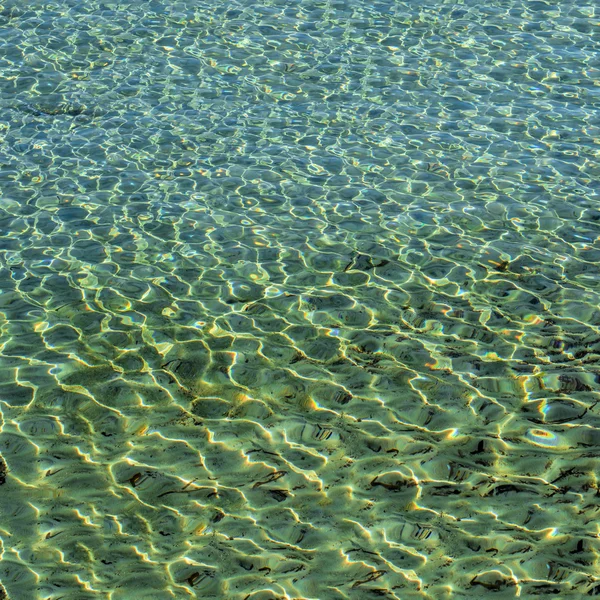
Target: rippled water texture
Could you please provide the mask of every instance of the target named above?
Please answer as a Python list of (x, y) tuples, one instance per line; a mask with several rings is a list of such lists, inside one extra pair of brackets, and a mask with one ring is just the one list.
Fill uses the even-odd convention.
[(575, 598), (600, 594), (598, 502), (600, 309), (600, 165), (600, 9), (593, 3), (492, 0), (416, 2), (345, 0), (8, 1), (0, 9), (0, 498), (1, 582), (10, 600), (328, 599)]

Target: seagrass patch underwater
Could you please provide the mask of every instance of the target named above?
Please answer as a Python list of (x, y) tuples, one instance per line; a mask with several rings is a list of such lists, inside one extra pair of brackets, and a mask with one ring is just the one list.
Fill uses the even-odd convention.
[(600, 445), (600, 205), (600, 10), (595, 2), (520, 0), (399, 2), (390, 0), (153, 0), (147, 1), (7, 0), (0, 4), (0, 594), (11, 600), (258, 600), (572, 598), (600, 595), (597, 474)]

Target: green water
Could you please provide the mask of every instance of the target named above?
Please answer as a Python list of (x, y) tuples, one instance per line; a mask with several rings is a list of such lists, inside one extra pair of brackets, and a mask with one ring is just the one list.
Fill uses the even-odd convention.
[(151, 1), (6, 0), (0, 10), (0, 581), (10, 600), (343, 599), (581, 598), (600, 594), (598, 499), (600, 400), (600, 10), (595, 2), (498, 0), (484, 2), (323, 0)]

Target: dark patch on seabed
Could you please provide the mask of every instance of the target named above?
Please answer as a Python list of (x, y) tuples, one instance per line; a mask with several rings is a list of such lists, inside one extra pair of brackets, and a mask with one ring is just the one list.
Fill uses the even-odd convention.
[(600, 178), (600, 11), (594, 3), (493, 0), (486, 2), (322, 0), (145, 1), (5, 0), (0, 8), (0, 597), (12, 600), (347, 599), (579, 598), (600, 595), (597, 460), (600, 449), (600, 216), (598, 182)]

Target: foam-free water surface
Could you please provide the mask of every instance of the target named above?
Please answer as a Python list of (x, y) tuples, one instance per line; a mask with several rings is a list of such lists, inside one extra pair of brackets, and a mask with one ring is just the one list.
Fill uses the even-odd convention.
[(0, 10), (0, 581), (10, 600), (329, 599), (579, 598), (600, 593), (598, 569), (599, 333), (600, 13), (594, 2), (495, 0), (487, 2), (320, 0), (149, 1), (6, 0)]

